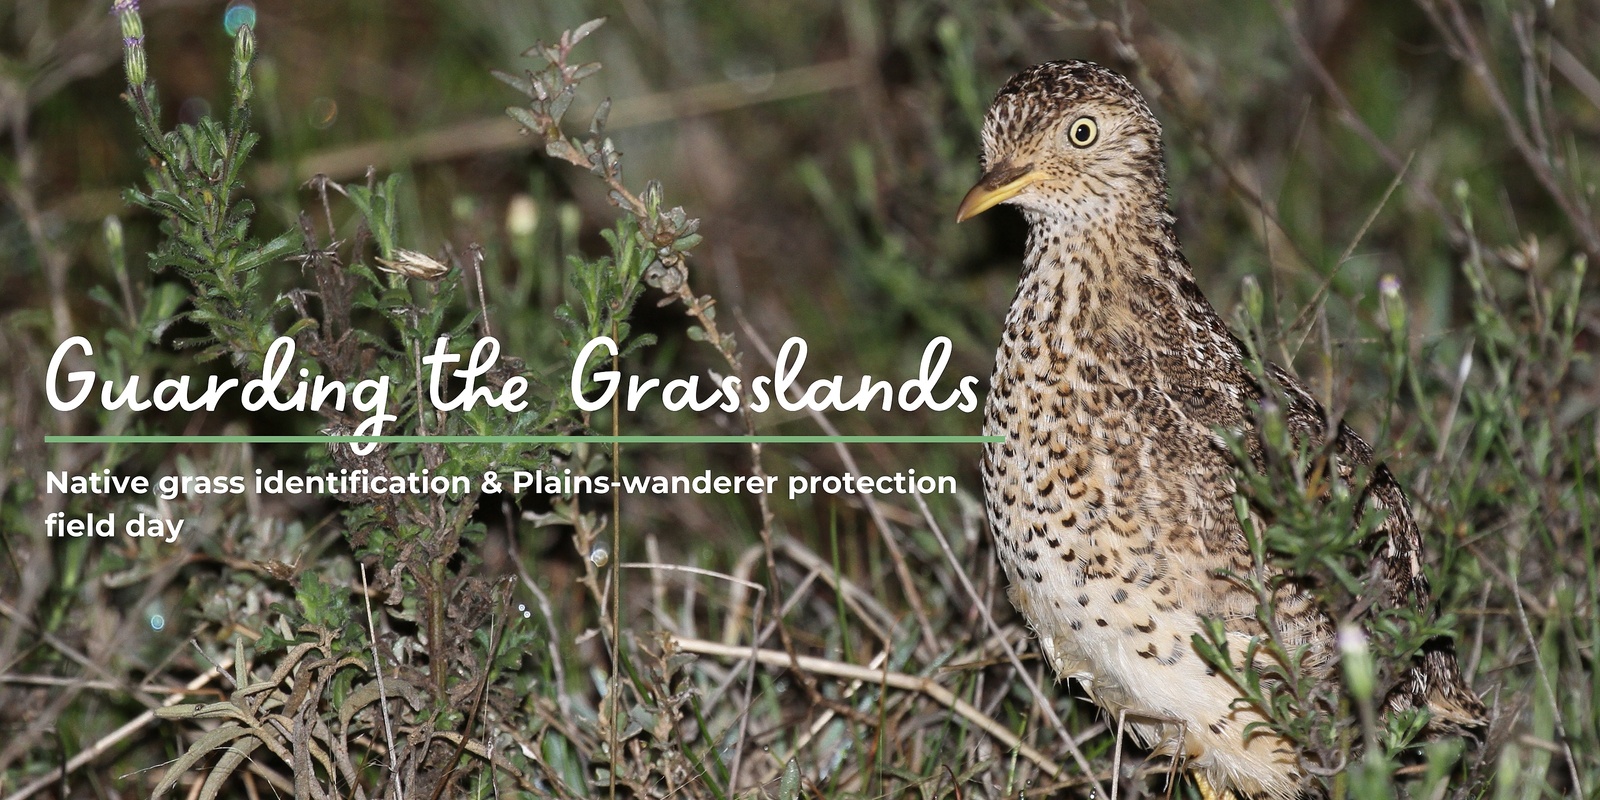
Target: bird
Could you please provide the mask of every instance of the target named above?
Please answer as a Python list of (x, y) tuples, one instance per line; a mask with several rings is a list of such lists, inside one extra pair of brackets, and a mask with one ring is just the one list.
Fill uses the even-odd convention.
[[(1210, 619), (1221, 621), (1230, 653), (1256, 652), (1248, 670), (1266, 667), (1267, 649), (1249, 650), (1272, 626), (1304, 675), (1327, 686), (1338, 680), (1341, 609), (1325, 608), (1310, 583), (1292, 575), (1274, 575), (1270, 620), (1260, 619), (1260, 597), (1240, 579), (1258, 567), (1234, 502), (1243, 460), (1263, 459), (1261, 409), (1275, 403), (1296, 444), (1326, 454), (1328, 469), (1360, 499), (1351, 525), (1378, 509), (1369, 572), (1369, 614), (1387, 608), (1434, 614), (1420, 531), (1403, 488), (1360, 435), (1328, 415), (1309, 390), (1285, 369), (1256, 360), (1202, 293), (1180, 247), (1169, 205), (1161, 126), (1137, 89), (1124, 76), (1089, 61), (1053, 61), (1022, 70), (999, 89), (982, 122), (981, 177), (958, 205), (957, 223), (1002, 204), (1019, 208), (1029, 227), (1021, 274), (1005, 320), (983, 413), (982, 494), (1011, 601), (1026, 619), (1047, 662), (1154, 753), (1182, 761), (1204, 798), (1299, 798), (1319, 795), (1317, 779), (1294, 743), (1265, 724), (1266, 710), (1241, 700), (1241, 688), (1194, 647)], [(1426, 708), (1428, 735), (1456, 735), (1484, 725), (1485, 707), (1465, 682), (1450, 640), (1438, 636), (1398, 669), (1380, 701), (1383, 715)], [(1229, 447), (1229, 435), (1243, 438), (1245, 457)], [(1244, 516), (1263, 527), (1258, 509)]]

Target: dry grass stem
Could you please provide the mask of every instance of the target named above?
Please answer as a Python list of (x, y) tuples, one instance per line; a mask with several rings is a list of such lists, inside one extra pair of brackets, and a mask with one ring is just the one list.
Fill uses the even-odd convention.
[[(1063, 769), (1043, 754), (1025, 743), (1009, 730), (936, 682), (928, 678), (866, 667), (810, 656), (792, 657), (785, 652), (763, 648), (755, 652), (758, 662), (770, 666), (801, 669), (816, 675), (852, 680), (924, 694), (972, 723), (1037, 766), (1041, 770), (1053, 778), (1061, 778)], [(722, 658), (740, 659), (750, 657), (750, 650), (742, 647), (731, 647), (709, 640), (674, 638), (675, 645), (683, 651)]]

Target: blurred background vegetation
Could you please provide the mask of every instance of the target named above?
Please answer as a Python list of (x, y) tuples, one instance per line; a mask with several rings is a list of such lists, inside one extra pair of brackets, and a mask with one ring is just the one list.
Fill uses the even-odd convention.
[[(1595, 279), (1583, 266), (1600, 256), (1594, 173), (1600, 154), (1600, 5), (1574, 2), (945, 2), (759, 3), (284, 0), (256, 7), (255, 126), (263, 138), (244, 177), (262, 239), (295, 228), (300, 212), (321, 209), (308, 179), (402, 175), (398, 214), (410, 247), (448, 260), (478, 244), (494, 334), (535, 373), (560, 383), (570, 368), (553, 309), (574, 297), (571, 274), (612, 251), (601, 235), (617, 219), (602, 182), (550, 157), (502, 111), (526, 100), (489, 75), (532, 68), (522, 51), (598, 15), (610, 19), (574, 56), (605, 67), (583, 85), (570, 120), (611, 97), (610, 130), (636, 192), (650, 179), (702, 224), (689, 271), (697, 291), (713, 294), (752, 371), (791, 334), (810, 343), (809, 374), (909, 378), (928, 339), (949, 335), (957, 345), (948, 374), (986, 376), (1020, 262), (1024, 224), (1007, 210), (954, 226), (953, 208), (977, 175), (977, 130), (990, 95), (1017, 68), (1056, 58), (1089, 58), (1131, 75), (1163, 120), (1178, 228), (1202, 288), (1227, 316), (1248, 276), (1266, 289), (1266, 340), (1376, 447), (1409, 485), (1430, 535), (1436, 590), (1456, 625), (1468, 677), (1497, 709), (1497, 728), (1449, 776), (1421, 775), (1426, 796), (1548, 797), (1600, 791), (1597, 403)], [(487, 532), (461, 571), (488, 581), (521, 573), (517, 600), (528, 608), (526, 655), (500, 678), (514, 694), (487, 720), (457, 722), (512, 762), (431, 777), (441, 793), (594, 795), (609, 786), (611, 763), (635, 795), (921, 796), (1082, 795), (1111, 772), (1115, 738), (1066, 684), (1051, 688), (1037, 658), (1024, 661), (1077, 743), (1067, 747), (996, 643), (1026, 639), (1004, 597), (979, 512), (976, 446), (767, 447), (761, 464), (770, 475), (917, 472), (957, 475), (963, 494), (912, 501), (825, 496), (773, 503), (771, 525), (749, 498), (628, 497), (621, 550), (609, 560), (693, 566), (760, 583), (784, 630), (761, 646), (933, 679), (1064, 767), (1057, 778), (921, 691), (882, 690), (821, 671), (750, 666), (734, 655), (675, 661), (657, 631), (751, 647), (745, 584), (661, 569), (606, 572), (567, 533), (518, 514), (548, 510), (543, 498), (485, 497), (476, 512)], [(200, 498), (185, 508), (196, 531), (175, 547), (43, 539), (44, 514), (94, 504), (41, 492), (45, 469), (214, 474), (308, 467), (307, 448), (170, 447), (126, 452), (43, 444), (44, 434), (107, 431), (105, 418), (48, 410), (41, 382), (55, 344), (74, 334), (100, 341), (116, 324), (87, 290), (159, 296), (178, 276), (145, 270), (157, 220), (122, 200), (147, 166), (125, 104), (121, 36), (105, 2), (0, 0), (0, 444), (0, 796), (146, 794), (206, 727), (158, 719), (110, 736), (274, 621), (273, 603), (308, 602), (306, 575), (365, 596), (331, 498)], [(222, 24), (235, 3), (145, 0), (148, 63), (167, 128), (228, 108), (231, 39)], [(610, 754), (596, 721), (609, 666), (595, 574), (627, 586), (622, 620), (638, 711), (627, 754)], [(693, 322), (648, 290), (632, 324), (658, 338), (624, 369), (664, 380), (726, 368), (689, 330)], [(689, 475), (750, 470), (746, 447), (625, 448), (624, 472)], [(222, 409), (212, 414), (140, 416), (149, 429), (175, 433), (315, 433), (320, 420)], [(832, 414), (839, 433), (975, 434), (978, 414)], [(653, 402), (619, 420), (622, 433), (742, 433), (736, 416), (666, 412)], [(260, 756), (228, 792), (295, 792), (291, 766)], [(157, 370), (201, 370), (175, 344), (183, 323), (159, 332), (148, 363)], [(1164, 765), (1128, 753), (1124, 792), (1162, 794)], [(824, 433), (806, 416), (767, 413), (761, 432)], [(286, 260), (265, 273), (263, 292), (298, 286), (301, 267)], [(107, 216), (121, 219), (128, 264), (121, 270), (102, 233)], [(958, 564), (1002, 627), (997, 638), (958, 580)], [(475, 288), (456, 297), (460, 314), (475, 310)], [(1398, 298), (1382, 298), (1384, 276), (1398, 280)]]

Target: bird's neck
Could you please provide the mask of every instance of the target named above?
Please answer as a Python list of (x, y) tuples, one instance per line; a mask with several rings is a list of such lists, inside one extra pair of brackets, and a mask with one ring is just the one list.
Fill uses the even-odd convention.
[(1131, 207), (1098, 209), (1101, 213), (1068, 217), (1029, 213), (1030, 233), (1023, 273), (1007, 322), (1008, 334), (1019, 339), (1053, 343), (1058, 349), (1092, 352), (1180, 358), (1188, 344), (1202, 338), (1214, 355), (1230, 360), (1237, 357), (1237, 342), (1199, 290), (1179, 247), (1172, 218), (1163, 201)]

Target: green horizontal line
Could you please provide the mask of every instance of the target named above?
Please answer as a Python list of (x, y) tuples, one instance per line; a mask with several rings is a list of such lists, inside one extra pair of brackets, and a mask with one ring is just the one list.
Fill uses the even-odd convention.
[(674, 435), (570, 436), (478, 436), (466, 435), (410, 436), (401, 435), (381, 436), (254, 435), (232, 436), (226, 435), (46, 435), (46, 444), (128, 443), (151, 444), (324, 444), (332, 443), (447, 444), (725, 444), (778, 443), (795, 444), (858, 443), (972, 444), (1001, 442), (1005, 439), (999, 436), (873, 435), (726, 435), (708, 436)]

